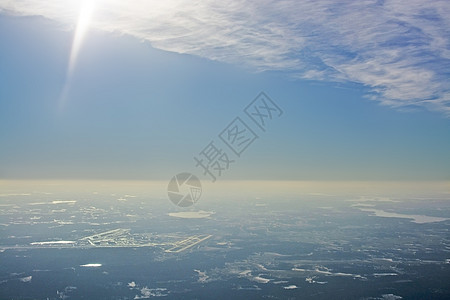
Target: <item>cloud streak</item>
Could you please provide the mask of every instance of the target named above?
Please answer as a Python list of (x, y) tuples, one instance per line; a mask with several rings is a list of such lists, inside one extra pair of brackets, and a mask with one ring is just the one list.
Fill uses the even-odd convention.
[[(222, 62), (243, 65), (254, 71), (279, 71), (288, 73), (291, 77), (336, 82), (351, 82), (363, 85), (370, 89), (369, 97), (391, 107), (406, 107), (417, 106), (440, 111), (450, 117), (450, 2), (446, 0), (426, 1), (379, 0), (345, 1), (316, 0), (206, 1), (175, 0), (171, 1), (144, 1), (97, 0), (92, 26), (101, 30), (131, 35), (150, 42), (153, 47), (173, 52), (190, 54)], [(0, 1), (0, 11), (21, 15), (41, 15), (65, 24), (75, 24), (78, 15), (79, 1), (39, 0)]]

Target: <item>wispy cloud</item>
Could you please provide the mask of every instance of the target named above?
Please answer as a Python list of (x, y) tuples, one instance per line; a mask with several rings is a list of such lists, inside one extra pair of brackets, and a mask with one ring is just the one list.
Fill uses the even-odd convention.
[[(386, 105), (397, 107), (419, 106), (441, 111), (450, 116), (450, 2), (446, 0), (425, 1), (379, 0), (346, 1), (318, 0), (202, 1), (175, 0), (171, 1), (145, 1), (97, 0), (92, 26), (98, 29), (130, 35), (149, 42), (156, 48), (181, 53), (187, 53), (219, 61), (244, 65), (255, 71), (269, 70), (287, 72), (292, 77), (341, 82), (355, 82), (368, 87), (371, 91), (368, 96)], [(39, 0), (0, 1), (0, 11), (23, 15), (41, 15), (65, 24), (75, 24), (78, 15), (79, 1)]]

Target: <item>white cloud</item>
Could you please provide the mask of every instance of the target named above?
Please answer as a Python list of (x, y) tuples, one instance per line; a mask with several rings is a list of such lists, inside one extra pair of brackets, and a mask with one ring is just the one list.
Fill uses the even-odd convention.
[(404, 299), (400, 296), (399, 296), (392, 294), (383, 294), (382, 297), (383, 300), (389, 300)]
[(90, 263), (88, 264), (84, 264), (79, 266), (82, 267), (87, 267), (92, 268), (101, 267), (102, 265), (103, 264), (95, 263)]
[(76, 290), (77, 290), (77, 287), (71, 286), (66, 286), (63, 291), (58, 291), (56, 292), (59, 299), (66, 299), (70, 297), (69, 295)]
[(32, 278), (32, 276), (26, 276), (28, 277), (19, 278), (20, 281), (23, 282), (31, 282)]
[(76, 200), (69, 200), (67, 201), (60, 200), (56, 201), (52, 201), (51, 204), (73, 204), (77, 202)]
[(203, 272), (199, 270), (194, 269), (195, 272), (197, 272), (199, 279), (198, 277), (198, 282), (201, 283), (207, 283), (209, 281), (209, 277), (210, 276), (206, 275), (206, 271)]
[(289, 290), (295, 289), (299, 288), (295, 285), (291, 285), (283, 287), (284, 289)]
[(403, 214), (381, 210), (380, 209), (368, 208), (360, 207), (356, 206), (359, 210), (372, 213), (376, 216), (378, 217), (393, 218), (400, 218), (411, 219), (413, 223), (423, 224), (428, 223), (441, 222), (449, 220), (449, 218), (437, 217), (422, 215), (417, 215)]
[(169, 216), (173, 217), (189, 219), (193, 219), (208, 218), (212, 215), (214, 214), (214, 212), (210, 212), (199, 210), (201, 211), (192, 211), (180, 212), (176, 212), (168, 213)]
[(137, 295), (133, 298), (136, 299), (147, 299), (151, 297), (163, 297), (168, 295), (167, 290), (166, 288), (159, 288), (151, 289), (146, 286), (147, 287), (144, 287), (140, 290), (141, 294), (142, 295)]
[(249, 279), (258, 283), (262, 283), (265, 284), (269, 282), (270, 282), (271, 279), (264, 278), (260, 276), (256, 276), (252, 277)]
[[(97, 0), (96, 10), (93, 15), (92, 26), (98, 29), (126, 34), (148, 41), (156, 48), (181, 53), (187, 53), (219, 61), (244, 65), (255, 71), (271, 70), (289, 72), (293, 77), (342, 82), (355, 82), (366, 86), (372, 91), (371, 98), (393, 107), (420, 106), (450, 114), (450, 88), (449, 84), (450, 56), (450, 2), (446, 0), (427, 1), (377, 0), (348, 1), (308, 0), (215, 1), (211, 0), (194, 2), (186, 0), (160, 1), (137, 0), (133, 1), (115, 0)], [(0, 11), (23, 15), (40, 15), (74, 27), (78, 12), (80, 0), (2, 0), (0, 4)]]

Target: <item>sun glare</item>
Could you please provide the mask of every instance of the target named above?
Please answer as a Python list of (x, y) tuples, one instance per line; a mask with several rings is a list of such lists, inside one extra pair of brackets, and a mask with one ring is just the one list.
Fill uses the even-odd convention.
[(81, 47), (84, 37), (89, 27), (89, 26), (94, 8), (94, 1), (83, 1), (80, 8), (80, 11), (77, 23), (70, 56), (68, 71), (69, 74), (73, 72), (74, 67)]
[(85, 36), (87, 31), (88, 31), (95, 5), (94, 1), (90, 1), (86, 0), (88, 1), (83, 1), (80, 5), (80, 9), (73, 40), (69, 60), (67, 70), (65, 83), (62, 91), (59, 104), (61, 109), (64, 105), (70, 84), (71, 78), (74, 71), (78, 56)]

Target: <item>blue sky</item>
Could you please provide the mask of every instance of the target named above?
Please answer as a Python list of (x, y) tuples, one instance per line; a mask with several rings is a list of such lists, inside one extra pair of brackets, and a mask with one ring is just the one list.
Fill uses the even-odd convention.
[[(224, 3), (211, 1), (193, 3), (188, 1), (95, 1), (88, 14), (83, 1), (19, 1), (0, 1), (0, 144), (0, 178), (145, 179), (168, 179), (182, 170), (202, 174), (192, 159), (237, 116), (242, 116), (244, 107), (263, 90), (285, 111), (282, 116), (271, 123), (267, 132), (257, 132), (259, 137), (224, 175), (222, 179), (379, 180), (450, 180), (450, 103), (450, 4), (443, 0), (423, 4), (419, 1), (365, 1), (336, 3), (329, 1), (263, 1), (257, 6), (245, 1)], [(79, 25), (84, 18), (85, 29)]]

